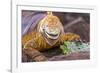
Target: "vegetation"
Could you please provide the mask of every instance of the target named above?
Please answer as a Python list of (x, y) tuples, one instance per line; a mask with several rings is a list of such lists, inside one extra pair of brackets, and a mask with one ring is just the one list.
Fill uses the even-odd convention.
[(60, 49), (62, 49), (62, 53), (65, 55), (68, 55), (72, 52), (87, 51), (89, 50), (89, 43), (84, 42), (80, 41), (65, 41), (61, 46), (60, 44)]

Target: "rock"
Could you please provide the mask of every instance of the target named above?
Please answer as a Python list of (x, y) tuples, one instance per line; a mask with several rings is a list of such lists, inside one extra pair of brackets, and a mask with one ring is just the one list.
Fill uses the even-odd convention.
[(49, 61), (60, 61), (67, 60), (65, 61), (70, 60), (81, 60), (90, 59), (90, 53), (86, 51), (84, 52), (76, 52), (69, 55), (62, 55), (54, 56), (51, 58), (49, 58)]

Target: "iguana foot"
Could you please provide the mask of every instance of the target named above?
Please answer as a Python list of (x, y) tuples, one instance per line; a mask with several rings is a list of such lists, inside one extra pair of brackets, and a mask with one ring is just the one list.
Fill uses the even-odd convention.
[(48, 59), (41, 53), (37, 50), (32, 48), (27, 48), (29, 49), (23, 49), (23, 52), (29, 57), (33, 60), (37, 62), (43, 61), (47, 61)]
[(80, 41), (81, 39), (82, 38), (78, 35), (73, 33), (65, 33), (62, 35), (61, 36), (59, 40), (60, 44), (63, 43), (65, 42), (63, 41)]

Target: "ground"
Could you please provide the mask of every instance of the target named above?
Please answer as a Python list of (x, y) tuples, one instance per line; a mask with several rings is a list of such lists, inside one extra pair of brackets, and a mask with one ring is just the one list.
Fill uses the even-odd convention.
[[(45, 55), (48, 59), (48, 61), (62, 61), (67, 60), (65, 61), (72, 60), (83, 60), (90, 59), (90, 52), (89, 51), (79, 52), (75, 52), (68, 55), (64, 55), (63, 56), (62, 51), (59, 47), (55, 47), (55, 48), (47, 50), (43, 52), (42, 51), (43, 55)], [(22, 60), (24, 62), (33, 62), (33, 60), (28, 57), (23, 53)]]

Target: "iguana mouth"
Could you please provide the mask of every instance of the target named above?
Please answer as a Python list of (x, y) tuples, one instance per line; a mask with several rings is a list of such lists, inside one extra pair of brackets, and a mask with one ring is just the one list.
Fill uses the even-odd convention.
[(57, 34), (50, 34), (46, 32), (44, 33), (46, 34), (48, 38), (52, 39), (56, 39), (60, 36)]
[(54, 37), (58, 36), (58, 34), (53, 34), (46, 32), (49, 36), (50, 35)]
[(47, 37), (47, 38), (52, 39), (58, 39), (58, 38), (60, 34), (60, 29), (54, 28), (46, 28), (45, 27), (44, 32)]

